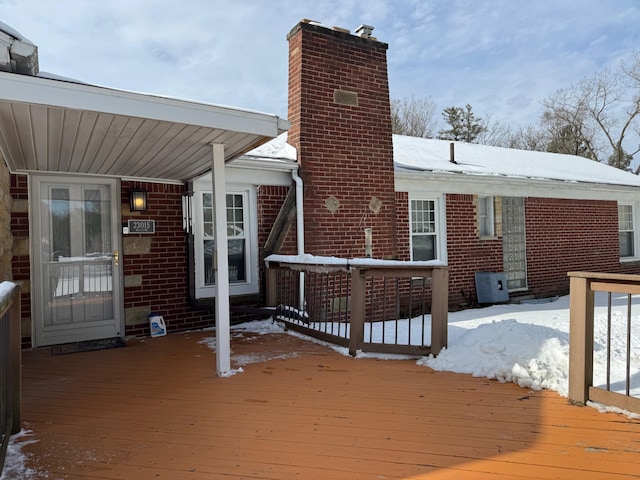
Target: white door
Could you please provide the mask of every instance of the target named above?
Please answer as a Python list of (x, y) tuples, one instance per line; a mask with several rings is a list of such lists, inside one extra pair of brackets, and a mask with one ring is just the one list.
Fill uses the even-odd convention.
[(73, 178), (49, 177), (33, 177), (31, 188), (32, 198), (34, 259), (32, 284), (34, 288), (34, 344), (39, 346), (122, 336), (122, 292), (119, 268), (119, 191), (116, 179)]

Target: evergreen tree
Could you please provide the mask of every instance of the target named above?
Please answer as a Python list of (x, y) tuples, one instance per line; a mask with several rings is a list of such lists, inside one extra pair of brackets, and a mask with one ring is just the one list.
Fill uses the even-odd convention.
[(607, 162), (609, 165), (622, 170), (628, 171), (632, 171), (631, 166), (634, 157), (630, 154), (624, 151), (624, 149), (620, 146), (618, 146), (615, 152), (610, 155)]
[(593, 159), (591, 152), (584, 137), (580, 133), (579, 129), (570, 124), (566, 124), (557, 130), (550, 139), (546, 149), (548, 152), (575, 155), (581, 156), (587, 158)]
[(442, 114), (444, 120), (450, 127), (449, 129), (441, 130), (438, 135), (439, 139), (459, 141), (473, 143), (486, 128), (483, 124), (481, 118), (477, 118), (473, 113), (471, 105), (468, 104), (464, 107), (451, 107), (445, 108)]

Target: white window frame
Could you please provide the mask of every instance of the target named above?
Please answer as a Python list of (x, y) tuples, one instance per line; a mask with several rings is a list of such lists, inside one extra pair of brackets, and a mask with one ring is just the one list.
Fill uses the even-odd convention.
[[(632, 244), (633, 252), (632, 256), (620, 256), (620, 262), (639, 261), (639, 253), (640, 241), (638, 233), (638, 221), (637, 217), (640, 203), (637, 202), (633, 203), (618, 202), (618, 233), (627, 232), (631, 232), (633, 235), (633, 240)], [(631, 207), (631, 228), (621, 229), (620, 207)]]
[[(257, 195), (255, 185), (227, 185), (226, 194), (243, 195), (245, 252), (246, 270), (246, 277), (244, 281), (230, 283), (229, 287), (231, 296), (259, 293), (258, 276), (257, 219)], [(216, 285), (205, 285), (204, 258), (204, 239), (205, 241), (203, 210), (203, 195), (212, 193), (210, 188), (194, 185), (193, 208), (194, 251), (195, 273), (195, 298), (210, 298), (215, 296), (217, 291)]]
[[(478, 222), (478, 229), (479, 237), (484, 238), (495, 238), (494, 203), (494, 196), (487, 196), (479, 195), (478, 198), (477, 212)], [(484, 215), (482, 212), (484, 204)], [(487, 231), (483, 231), (483, 225), (486, 230)]]
[(434, 234), (436, 238), (434, 244), (436, 249), (435, 260), (447, 264), (446, 235), (446, 223), (445, 202), (443, 196), (428, 196), (417, 194), (410, 194), (408, 199), (409, 203), (408, 207), (409, 215), (409, 248), (410, 258), (413, 262), (413, 240), (414, 236), (413, 229), (413, 212), (412, 207), (414, 201), (429, 201), (434, 203), (434, 224), (435, 230)]

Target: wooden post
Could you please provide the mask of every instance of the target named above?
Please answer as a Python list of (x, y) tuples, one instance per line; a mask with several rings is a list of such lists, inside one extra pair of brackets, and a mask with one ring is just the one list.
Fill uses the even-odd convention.
[(355, 356), (359, 345), (363, 342), (364, 338), (365, 305), (366, 299), (366, 281), (365, 272), (353, 267), (351, 273), (351, 306), (350, 327), (349, 350), (350, 355)]
[(278, 269), (270, 267), (271, 266), (267, 265), (266, 270), (266, 306), (276, 306), (277, 298), (277, 275)]
[(448, 346), (448, 268), (444, 267), (440, 268), (433, 268), (432, 279), (432, 311), (431, 340), (431, 354), (436, 355), (444, 348)]
[(570, 341), (569, 364), (569, 388), (568, 392), (569, 400), (575, 403), (584, 404), (589, 400), (589, 388), (593, 383), (593, 346), (594, 324), (594, 294), (590, 287), (590, 282), (588, 278), (571, 276), (570, 281)]
[(21, 432), (21, 366), (22, 362), (21, 357), (21, 289), (17, 284), (12, 293), (12, 299), (13, 303), (9, 313), (9, 330), (10, 334), (9, 345), (10, 364), (9, 373), (9, 403), (11, 407), (12, 425), (11, 434), (15, 434)]

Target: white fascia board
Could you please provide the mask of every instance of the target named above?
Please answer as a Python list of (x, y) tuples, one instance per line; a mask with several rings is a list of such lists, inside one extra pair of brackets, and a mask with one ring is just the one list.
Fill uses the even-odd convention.
[[(225, 169), (225, 174), (228, 184), (254, 185), (255, 186), (263, 185), (276, 186), (288, 186), (292, 184), (292, 180), (291, 171), (241, 168), (237, 168), (227, 165)], [(193, 180), (195, 186), (206, 190), (210, 187), (211, 181), (211, 173)]]
[(435, 194), (473, 194), (497, 196), (509, 196), (551, 198), (591, 200), (598, 200), (637, 201), (640, 196), (640, 188), (631, 186), (569, 182), (497, 176), (476, 176), (470, 175), (406, 172), (395, 172), (395, 191), (400, 192), (429, 192)]
[(233, 160), (227, 164), (227, 168), (234, 168), (256, 170), (281, 171), (288, 172), (298, 169), (299, 166), (297, 162), (293, 162), (289, 160), (283, 160), (271, 158), (254, 158), (240, 157)]
[(109, 88), (22, 75), (0, 72), (0, 101), (30, 103), (56, 107), (99, 112), (157, 120), (233, 131), (271, 137), (275, 137), (289, 128), (289, 122), (274, 115), (233, 108), (118, 90)]
[(16, 169), (10, 173), (19, 174), (50, 175), (53, 175), (61, 177), (66, 176), (71, 177), (106, 178), (113, 178), (125, 181), (135, 181), (149, 183), (180, 185), (184, 185), (185, 181), (167, 178), (160, 178), (138, 177), (103, 174), (99, 174), (75, 172), (65, 172), (45, 170)]

